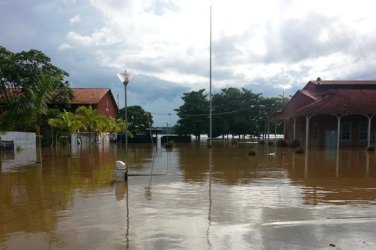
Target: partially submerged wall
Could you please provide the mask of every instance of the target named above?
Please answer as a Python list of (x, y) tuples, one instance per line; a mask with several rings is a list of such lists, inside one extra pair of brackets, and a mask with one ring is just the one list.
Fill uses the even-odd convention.
[(13, 171), (13, 167), (18, 166), (33, 164), (37, 161), (36, 148), (36, 137), (35, 133), (21, 132), (6, 132), (0, 136), (2, 141), (13, 141), (14, 145), (14, 149), (8, 152), (8, 151), (2, 153), (1, 166), (1, 172), (8, 171)]

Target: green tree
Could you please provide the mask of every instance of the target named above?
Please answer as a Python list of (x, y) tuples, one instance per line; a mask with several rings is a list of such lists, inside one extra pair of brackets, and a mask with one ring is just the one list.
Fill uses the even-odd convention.
[(177, 122), (177, 130), (179, 134), (191, 134), (195, 135), (199, 140), (200, 134), (207, 133), (209, 120), (208, 118), (209, 108), (209, 101), (205, 98), (208, 96), (204, 94), (205, 89), (202, 89), (198, 91), (192, 91), (189, 93), (184, 93), (182, 99), (184, 102), (182, 106), (175, 110), (180, 119)]
[(241, 135), (252, 134), (256, 126), (252, 122), (252, 118), (255, 114), (254, 113), (259, 103), (260, 94), (256, 94), (249, 90), (244, 89), (230, 88), (226, 88), (221, 90), (221, 92), (213, 96), (213, 111), (214, 117), (213, 122), (213, 129), (217, 134), (223, 134)]
[[(136, 105), (132, 106), (128, 106), (127, 108), (128, 124), (127, 130), (132, 134), (143, 133), (145, 133), (146, 129), (150, 128), (152, 126), (153, 122), (153, 117), (140, 106)], [(124, 121), (125, 112), (124, 108), (123, 108), (118, 111), (118, 116), (117, 114), (118, 119), (123, 119)]]
[(64, 112), (60, 113), (58, 117), (50, 119), (48, 122), (49, 125), (58, 129), (61, 133), (66, 135), (68, 139), (68, 155), (70, 155), (70, 151), (69, 149), (71, 144), (70, 141), (71, 134), (77, 132), (83, 125), (81, 117), (80, 117), (76, 114), (70, 112), (66, 112), (64, 109)]
[(113, 133), (117, 133), (124, 132), (125, 126), (125, 122), (120, 119), (116, 119), (112, 117), (109, 117), (107, 120), (107, 132)]
[(22, 51), (18, 53), (9, 52), (6, 48), (0, 46), (0, 95), (4, 103), (8, 103), (11, 102), (26, 91), (30, 89), (38, 89), (40, 83), (41, 75), (48, 79), (49, 84), (54, 91), (51, 94), (54, 100), (54, 103), (63, 105), (68, 103), (73, 96), (68, 82), (64, 79), (69, 76), (68, 73), (52, 64), (50, 58), (48, 57), (40, 51), (36, 50)]
[(37, 135), (37, 147), (39, 152), (37, 155), (37, 161), (41, 162), (41, 141), (40, 132), (42, 121), (49, 109), (49, 105), (54, 99), (54, 103), (67, 104), (72, 95), (69, 84), (65, 79), (68, 75), (66, 72), (53, 65), (48, 57), (38, 50), (23, 51), (19, 53), (14, 53), (7, 50), (3, 47), (0, 47), (0, 84), (0, 95), (5, 105), (1, 105), (0, 128), (4, 130), (17, 129), (28, 130), (32, 126)]
[(81, 107), (77, 108), (76, 113), (77, 114), (81, 117), (81, 120), (83, 125), (83, 129), (89, 133), (89, 141), (92, 142), (92, 138), (91, 137), (92, 133), (96, 133), (98, 130), (99, 125), (97, 125), (101, 122), (98, 118), (98, 116), (95, 109), (94, 111), (91, 106), (89, 107), (83, 106), (79, 106)]
[(69, 112), (65, 111), (61, 113), (60, 113), (57, 118), (50, 119), (48, 123), (49, 125), (58, 129), (63, 133), (65, 133), (69, 136), (73, 133), (77, 132), (79, 129), (83, 127), (83, 125), (82, 118), (76, 114)]

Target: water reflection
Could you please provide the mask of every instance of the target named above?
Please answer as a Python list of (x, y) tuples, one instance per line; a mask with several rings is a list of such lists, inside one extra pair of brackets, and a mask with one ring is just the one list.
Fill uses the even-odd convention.
[[(374, 207), (376, 203), (376, 166), (375, 153), (346, 149), (339, 151), (312, 150), (304, 155), (296, 155), (292, 149), (244, 143), (233, 145), (227, 142), (213, 142), (213, 148), (208, 149), (204, 143), (194, 142), (190, 144), (178, 144), (169, 151), (147, 144), (131, 145), (129, 149), (130, 175), (128, 183), (113, 182), (114, 165), (116, 160), (124, 160), (124, 145), (111, 145), (107, 147), (78, 148), (71, 156), (67, 156), (65, 148), (45, 149), (43, 164), (18, 167), (16, 171), (1, 171), (0, 177), (0, 249), (79, 249), (86, 248), (109, 249), (163, 249), (174, 248), (237, 249), (262, 248), (267, 249), (284, 248), (326, 248), (331, 242), (342, 248), (375, 248), (376, 244), (373, 235), (373, 229), (376, 225), (376, 213)], [(256, 151), (256, 156), (247, 156), (251, 147)], [(362, 240), (356, 242), (355, 236)]]

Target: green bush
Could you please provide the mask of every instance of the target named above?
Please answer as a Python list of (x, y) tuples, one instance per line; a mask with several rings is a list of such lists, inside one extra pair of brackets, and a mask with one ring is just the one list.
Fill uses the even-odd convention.
[(264, 145), (265, 143), (265, 141), (264, 140), (260, 140), (259, 143), (260, 145)]
[(279, 139), (277, 142), (277, 146), (280, 147), (287, 147), (288, 145), (288, 143), (286, 142), (287, 141), (283, 139)]
[(248, 152), (248, 156), (255, 156), (256, 154), (256, 152), (252, 149)]
[(164, 145), (164, 147), (168, 149), (173, 148), (174, 143), (175, 142), (171, 140), (171, 141), (166, 142)]
[(305, 151), (302, 147), (298, 147), (297, 149), (296, 147), (295, 153), (298, 154), (304, 154), (305, 152)]
[(240, 143), (236, 140), (232, 140), (231, 143), (233, 145), (238, 145)]
[(294, 148), (296, 148), (300, 146), (300, 142), (297, 140), (296, 139), (292, 140), (289, 144), (289, 147)]
[(370, 145), (365, 149), (370, 152), (371, 152), (375, 151), (375, 145)]

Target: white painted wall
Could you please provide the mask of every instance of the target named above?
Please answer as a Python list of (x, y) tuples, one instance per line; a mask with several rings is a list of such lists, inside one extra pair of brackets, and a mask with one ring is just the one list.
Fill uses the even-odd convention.
[(15, 148), (25, 149), (28, 148), (36, 148), (36, 135), (35, 133), (25, 132), (5, 132), (4, 134), (0, 135), (2, 141), (14, 141)]
[(15, 170), (12, 168), (19, 166), (33, 164), (35, 163), (37, 158), (36, 151), (36, 133), (20, 132), (6, 132), (1, 135), (1, 140), (6, 141), (14, 141), (14, 152), (3, 152), (3, 159), (0, 160), (2, 161), (1, 170), (2, 172), (11, 171)]

